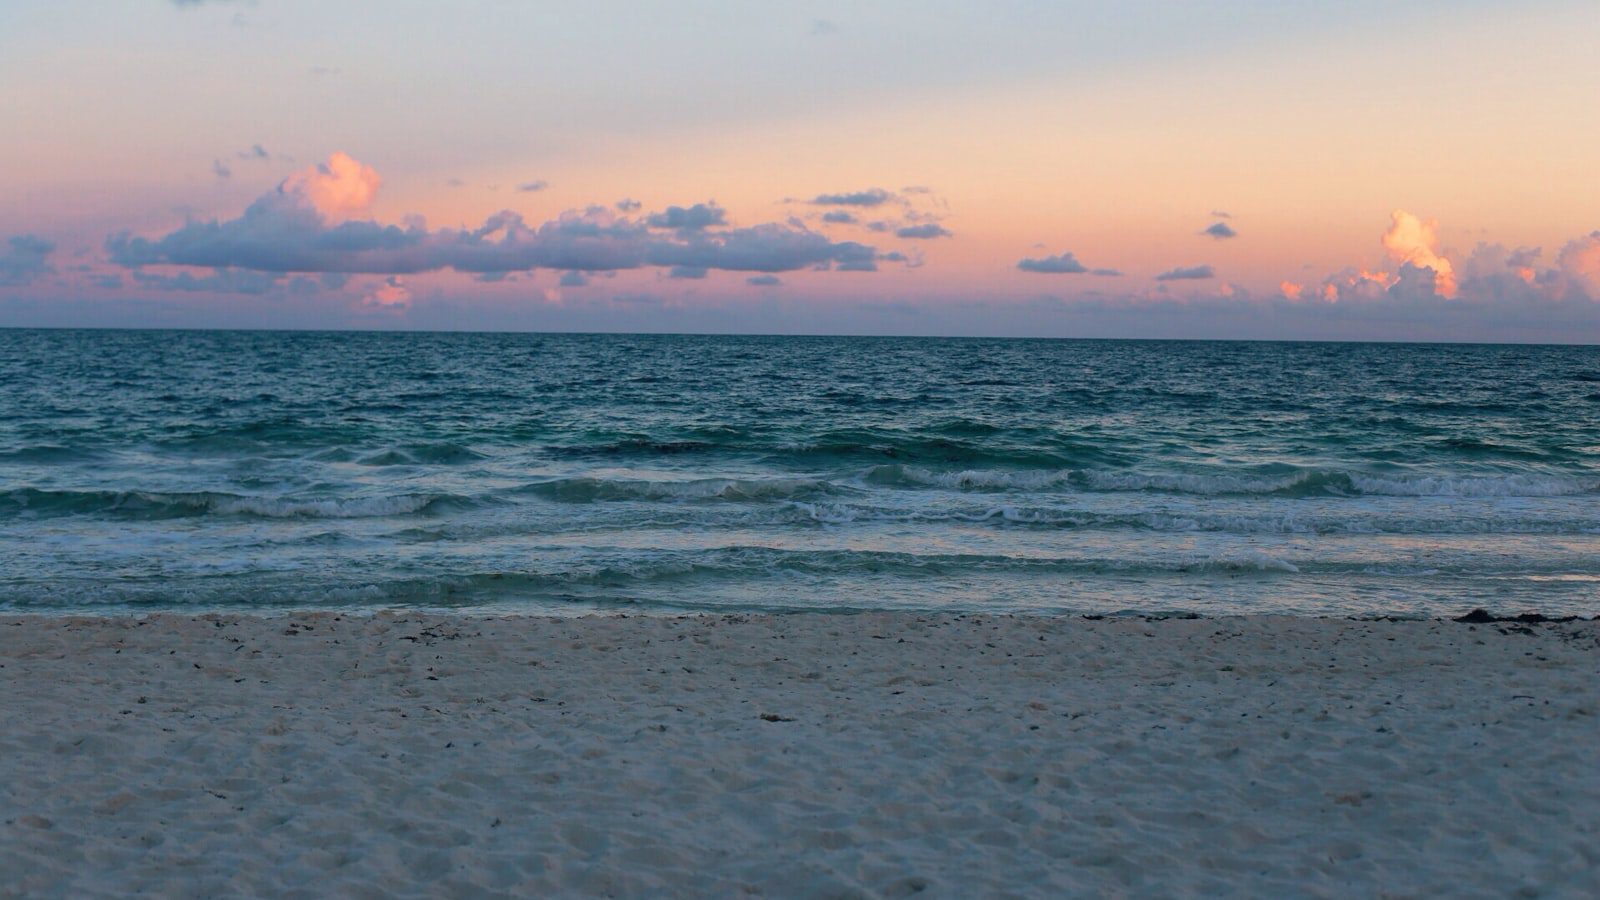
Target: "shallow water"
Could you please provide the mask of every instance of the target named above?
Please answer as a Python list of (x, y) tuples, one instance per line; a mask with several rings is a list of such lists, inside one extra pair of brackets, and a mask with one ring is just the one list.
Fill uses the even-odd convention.
[(0, 330), (0, 605), (17, 609), (415, 605), (493, 610), (953, 608), (1004, 611), (1151, 611), (1435, 614), (1478, 606), (1507, 611), (1600, 613), (1600, 348), (1573, 347), (761, 337)]

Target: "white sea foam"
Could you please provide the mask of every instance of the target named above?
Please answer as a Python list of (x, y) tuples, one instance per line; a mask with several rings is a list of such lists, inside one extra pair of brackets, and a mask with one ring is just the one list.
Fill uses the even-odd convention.
[(1257, 548), (1232, 548), (1212, 554), (1193, 556), (1186, 559), (1183, 565), (1206, 570), (1243, 571), (1298, 573), (1302, 570), (1296, 564)]
[(1045, 470), (1021, 471), (972, 469), (953, 472), (937, 472), (923, 467), (895, 465), (878, 467), (869, 474), (869, 479), (892, 482), (899, 480), (912, 484), (959, 490), (1013, 490), (1046, 491), (1070, 486), (1074, 474), (1069, 471), (1053, 471)]
[(1314, 476), (1311, 472), (1300, 472), (1282, 476), (1175, 473), (1150, 473), (1092, 471), (1083, 473), (1083, 481), (1090, 489), (1102, 491), (1163, 491), (1206, 495), (1229, 494), (1255, 494), (1279, 492), (1301, 485)]
[(1543, 497), (1576, 495), (1600, 491), (1600, 481), (1569, 476), (1520, 474), (1472, 476), (1396, 475), (1364, 475), (1352, 474), (1350, 478), (1352, 486), (1363, 494), (1400, 496), (1479, 497)]

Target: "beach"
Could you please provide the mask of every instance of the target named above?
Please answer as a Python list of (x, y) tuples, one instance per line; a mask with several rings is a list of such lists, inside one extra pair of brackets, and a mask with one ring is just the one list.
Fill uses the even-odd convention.
[(1277, 616), (1167, 619), (898, 614), (559, 618), (438, 615), (412, 611), (351, 614), (0, 618), (0, 760), (0, 863), (2, 896), (240, 895), (453, 896), (601, 895), (936, 896), (1187, 895), (1583, 896), (1600, 890), (1600, 621), (1546, 623), (1365, 620)]

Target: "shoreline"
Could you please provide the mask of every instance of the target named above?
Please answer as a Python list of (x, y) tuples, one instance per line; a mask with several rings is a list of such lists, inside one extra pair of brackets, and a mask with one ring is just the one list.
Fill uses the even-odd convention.
[(132, 892), (397, 894), (674, 893), (870, 896), (1090, 892), (1414, 893), (1580, 895), (1600, 888), (1600, 622), (1397, 620), (1273, 616), (1220, 618), (889, 613), (533, 616), (289, 612), (273, 615), (0, 615), (0, 752), (11, 772), (0, 792), (0, 868), (23, 895), (113, 896)]
[(502, 606), (475, 607), (383, 606), (332, 607), (310, 606), (216, 607), (207, 605), (193, 608), (165, 607), (137, 608), (131, 607), (64, 609), (9, 609), (0, 614), (0, 628), (14, 622), (41, 621), (114, 622), (158, 618), (280, 621), (284, 619), (318, 617), (357, 620), (385, 616), (419, 616), (470, 621), (493, 620), (563, 623), (593, 619), (744, 620), (755, 618), (847, 618), (876, 615), (921, 619), (937, 618), (1106, 622), (1129, 621), (1156, 622), (1178, 620), (1222, 622), (1238, 620), (1279, 620), (1492, 624), (1558, 624), (1600, 622), (1600, 613), (1497, 612), (1481, 607), (1458, 613), (1421, 614), (1385, 613), (1348, 614), (1283, 612), (1215, 614), (1184, 610), (1142, 612), (1129, 610), (1107, 612), (1006, 610), (997, 612), (957, 609), (891, 609), (850, 606), (730, 609), (631, 605), (575, 608), (570, 611), (546, 608), (518, 612)]

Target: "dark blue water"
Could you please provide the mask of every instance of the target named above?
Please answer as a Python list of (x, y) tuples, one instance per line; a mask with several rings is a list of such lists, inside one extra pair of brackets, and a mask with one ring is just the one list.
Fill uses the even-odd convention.
[(748, 337), (0, 330), (0, 605), (14, 609), (95, 610), (126, 607), (443, 606), (499, 610), (868, 608), (1433, 614), (1478, 607), (1600, 613), (1600, 348), (1566, 347)]

